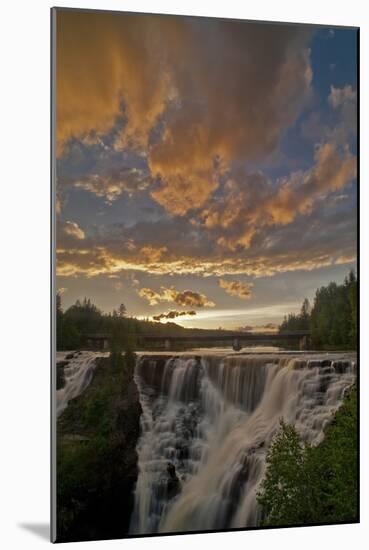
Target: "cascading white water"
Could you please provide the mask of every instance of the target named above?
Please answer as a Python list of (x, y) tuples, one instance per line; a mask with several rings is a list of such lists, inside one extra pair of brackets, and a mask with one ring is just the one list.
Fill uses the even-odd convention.
[[(66, 363), (63, 367), (64, 371), (64, 386), (56, 392), (56, 403), (57, 417), (64, 411), (67, 406), (69, 401), (82, 393), (91, 382), (96, 364), (95, 362), (96, 358), (106, 355), (102, 353), (84, 351), (82, 352), (57, 352), (57, 369), (59, 362)], [(71, 357), (67, 360), (65, 359)]]
[(345, 391), (355, 380), (355, 356), (348, 354), (298, 354), (242, 355), (206, 355), (199, 357), (180, 356), (168, 358), (143, 356), (137, 362), (135, 374), (143, 411), (141, 422), (142, 433), (138, 444), (139, 472), (135, 494), (135, 503), (130, 530), (132, 534), (163, 532), (176, 532), (256, 526), (260, 518), (256, 497), (257, 490), (264, 473), (266, 453), (282, 417), (288, 423), (294, 424), (304, 440), (312, 444), (320, 443), (324, 428), (341, 403)]

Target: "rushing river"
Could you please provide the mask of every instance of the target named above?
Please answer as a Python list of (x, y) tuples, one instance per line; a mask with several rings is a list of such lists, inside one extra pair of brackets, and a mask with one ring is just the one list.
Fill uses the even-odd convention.
[(205, 530), (257, 526), (260, 516), (255, 494), (264, 473), (267, 449), (279, 426), (281, 418), (295, 425), (305, 442), (318, 444), (323, 437), (323, 430), (342, 401), (345, 392), (355, 380), (355, 356), (350, 354), (274, 353), (227, 354), (219, 350), (192, 355), (183, 353), (177, 356), (143, 355), (137, 361), (135, 376), (143, 410), (141, 421), (142, 434), (138, 445), (139, 473), (135, 494), (135, 503), (130, 530), (132, 534)]
[[(139, 470), (130, 529), (130, 534), (142, 534), (235, 528), (256, 526), (260, 519), (256, 493), (264, 473), (267, 450), (282, 418), (288, 423), (294, 424), (304, 441), (317, 445), (322, 439), (324, 429), (341, 403), (345, 392), (356, 379), (356, 355), (348, 353), (279, 352), (269, 348), (259, 348), (231, 354), (229, 349), (199, 350), (174, 354), (149, 352), (138, 354), (135, 371), (135, 379), (139, 392), (143, 412), (141, 418), (141, 435), (137, 446)], [(57, 415), (61, 414), (70, 401), (84, 391), (92, 379), (97, 357), (108, 355), (98, 352), (58, 353), (57, 362), (64, 371), (64, 386), (57, 391)]]

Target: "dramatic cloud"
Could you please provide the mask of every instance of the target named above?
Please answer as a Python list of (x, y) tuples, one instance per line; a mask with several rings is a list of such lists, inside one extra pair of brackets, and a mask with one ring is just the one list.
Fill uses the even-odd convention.
[[(252, 308), (294, 291), (293, 304), (309, 294), (331, 274), (335, 281), (356, 259), (356, 83), (339, 56), (342, 30), (329, 42), (329, 28), (314, 31), (307, 27), (222, 20), (59, 10), (57, 18), (57, 229), (57, 262), (58, 286), (69, 288), (64, 300), (69, 306), (77, 296), (89, 295), (109, 311), (120, 298), (132, 314), (147, 318), (151, 304), (158, 320), (181, 318), (181, 324), (191, 323), (190, 311), (197, 311), (196, 326), (221, 326), (228, 302), (239, 308), (248, 303), (241, 316), (227, 320), (227, 326), (253, 325), (253, 330), (266, 330), (265, 321), (277, 322), (286, 309), (264, 317), (264, 310), (253, 318), (247, 314)], [(301, 294), (289, 287), (288, 281), (298, 281)], [(327, 79), (331, 76), (335, 85), (327, 89)], [(332, 43), (337, 44), (337, 53), (333, 56)], [(336, 64), (333, 74), (328, 63)]]
[(161, 321), (163, 319), (174, 319), (178, 317), (185, 316), (192, 316), (196, 315), (196, 311), (193, 310), (189, 311), (180, 311), (172, 310), (167, 313), (163, 313), (158, 315), (153, 316), (153, 320), (157, 321)]
[[(179, 254), (178, 257), (164, 258), (160, 261), (149, 263), (140, 255), (132, 256), (129, 251), (115, 252), (105, 247), (95, 246), (88, 248), (57, 248), (57, 275), (67, 277), (77, 277), (84, 276), (88, 278), (99, 276), (133, 272), (160, 275), (183, 276), (187, 275), (209, 277), (239, 276), (258, 277), (272, 276), (278, 273), (297, 271), (309, 271), (337, 264), (351, 263), (356, 255), (354, 238), (356, 229), (338, 216), (331, 230), (336, 231), (340, 241), (339, 247), (333, 233), (326, 233), (326, 226), (316, 223), (315, 232), (303, 225), (303, 236), (296, 241), (296, 228), (292, 227), (287, 236), (278, 233), (274, 236), (264, 236), (264, 250), (256, 250), (245, 257), (237, 255), (227, 257), (227, 250), (222, 254), (215, 254), (196, 258)], [(158, 293), (149, 289), (153, 294), (154, 304), (164, 301), (172, 301), (173, 293), (163, 294), (171, 299), (159, 300), (163, 293)], [(285, 246), (289, 246), (287, 254)]]
[[(305, 215), (299, 215), (288, 225), (260, 225), (246, 252), (240, 247), (233, 249), (217, 244), (216, 240), (222, 237), (238, 239), (248, 227), (240, 215), (238, 225), (231, 218), (229, 227), (214, 225), (210, 228), (185, 222), (184, 218), (174, 218), (160, 222), (140, 223), (130, 228), (117, 224), (103, 226), (93, 235), (92, 228), (84, 241), (69, 237), (62, 231), (62, 225), (58, 224), (57, 270), (60, 276), (81, 277), (120, 276), (136, 278), (141, 274), (160, 276), (185, 277), (189, 275), (196, 277), (237, 278), (241, 276), (246, 278), (271, 276), (275, 274), (296, 271), (312, 271), (323, 267), (353, 263), (356, 255), (356, 188), (354, 184), (329, 194), (329, 200), (317, 200), (314, 209)], [(270, 198), (275, 185), (264, 178), (256, 178), (254, 187), (249, 187), (250, 180), (241, 176), (238, 191), (250, 191), (247, 200), (241, 197), (233, 205), (237, 216), (240, 203), (246, 201), (244, 206), (256, 209), (259, 195)], [(68, 282), (63, 280), (60, 286), (69, 286)], [(139, 285), (152, 288), (150, 284)]]
[(184, 290), (186, 291), (180, 292), (176, 291), (174, 299), (175, 303), (182, 306), (203, 307), (207, 306), (208, 307), (213, 307), (216, 305), (203, 294), (188, 290)]
[[(170, 19), (147, 16), (120, 16), (116, 14), (67, 10), (60, 10), (57, 17), (57, 137), (59, 154), (63, 151), (69, 139), (81, 136), (87, 136), (92, 133), (95, 138), (107, 132), (122, 113), (122, 102), (124, 102), (125, 113), (129, 120), (129, 131), (126, 138), (146, 142), (149, 131), (157, 117), (163, 110), (168, 87), (160, 38)], [(175, 31), (175, 19), (172, 31)]]
[[(151, 176), (159, 181), (151, 196), (169, 212), (183, 216), (189, 209), (202, 207), (219, 184), (219, 176), (234, 159), (256, 160), (272, 152), (284, 130), (293, 123), (309, 93), (312, 74), (306, 42), (310, 32), (297, 26), (268, 25), (215, 20), (131, 15), (121, 17), (115, 14), (68, 11), (60, 11), (58, 15), (57, 44), (57, 121), (59, 154), (64, 153), (69, 139), (79, 137), (93, 144), (115, 127), (117, 119), (123, 119), (122, 128), (115, 140), (115, 149), (139, 148), (146, 155)], [(111, 200), (118, 193), (124, 180), (114, 177), (102, 183)], [(90, 179), (80, 183), (95, 191), (94, 180)]]
[(252, 294), (251, 289), (253, 285), (252, 283), (243, 283), (239, 281), (235, 281), (220, 279), (219, 284), (220, 288), (224, 289), (227, 293), (233, 296), (236, 296), (242, 299), (250, 299)]
[(238, 248), (249, 248), (254, 237), (263, 227), (291, 224), (297, 216), (309, 214), (317, 201), (321, 200), (329, 194), (342, 188), (356, 177), (356, 169), (357, 161), (355, 156), (351, 154), (347, 148), (340, 152), (334, 144), (326, 143), (315, 150), (315, 165), (309, 171), (292, 173), (289, 177), (283, 178), (273, 185), (263, 174), (258, 173), (249, 175), (242, 170), (235, 171), (226, 182), (224, 196), (210, 202), (210, 206), (202, 212), (204, 226), (208, 229), (218, 231), (219, 235), (217, 241), (221, 246), (234, 250)]
[(61, 225), (62, 232), (66, 235), (75, 239), (81, 240), (85, 239), (85, 235), (84, 231), (80, 228), (76, 222), (66, 221), (65, 223)]
[(137, 291), (137, 292), (140, 297), (146, 299), (149, 303), (151, 306), (156, 305), (159, 303), (163, 301), (172, 301), (170, 300), (163, 299), (163, 296), (159, 293), (158, 293), (151, 289), (147, 288), (142, 288)]
[[(160, 140), (152, 145), (149, 155), (149, 163), (153, 176), (159, 175), (162, 179), (161, 186), (151, 195), (171, 213), (182, 215), (190, 209), (202, 207), (219, 184), (219, 175), (234, 159), (255, 160), (273, 151), (283, 130), (294, 121), (300, 107), (308, 95), (312, 75), (308, 52), (305, 47), (306, 34), (290, 29), (286, 35), (281, 27), (276, 26), (266, 32), (260, 25), (245, 25), (223, 22), (207, 22), (203, 29), (200, 23), (194, 25), (192, 40), (184, 47), (180, 74), (174, 73), (174, 79), (179, 99), (179, 107), (167, 113), (165, 129)], [(210, 62), (215, 54), (217, 63)]]
[(156, 247), (148, 245), (141, 248), (140, 252), (148, 263), (153, 263), (158, 262), (160, 261), (167, 250), (167, 246)]
[(199, 307), (213, 307), (216, 305), (203, 294), (189, 290), (181, 292), (172, 287), (170, 288), (161, 287), (160, 292), (155, 292), (154, 290), (147, 288), (143, 288), (138, 291), (139, 296), (146, 299), (151, 306), (164, 302), (173, 302), (180, 306)]
[(102, 198), (110, 204), (124, 194), (131, 196), (135, 194), (142, 194), (152, 183), (146, 158), (137, 152), (131, 151), (116, 151), (113, 146), (114, 142), (114, 136), (119, 130), (121, 126), (117, 126), (110, 136), (104, 136), (104, 141), (100, 139), (96, 142), (84, 138), (71, 140), (62, 157), (57, 161), (58, 186), (59, 192), (63, 191), (65, 195), (69, 189), (73, 187), (85, 190)]

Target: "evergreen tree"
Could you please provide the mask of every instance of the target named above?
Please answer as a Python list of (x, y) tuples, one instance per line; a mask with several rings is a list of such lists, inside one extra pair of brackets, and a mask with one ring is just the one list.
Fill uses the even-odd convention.
[(299, 314), (290, 314), (284, 318), (279, 328), (279, 332), (293, 332), (301, 330), (310, 330), (313, 346), (317, 349), (356, 349), (357, 335), (357, 280), (354, 272), (350, 271), (343, 284), (339, 285), (333, 281), (324, 287), (317, 289), (312, 309), (307, 298), (304, 300)]
[(121, 304), (120, 305), (118, 311), (118, 316), (122, 318), (126, 317), (127, 312), (126, 307), (123, 303)]

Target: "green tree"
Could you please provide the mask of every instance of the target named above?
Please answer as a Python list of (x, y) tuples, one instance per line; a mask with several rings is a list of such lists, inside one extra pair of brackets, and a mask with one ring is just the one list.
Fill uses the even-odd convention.
[(261, 484), (257, 498), (262, 510), (264, 525), (302, 525), (319, 523), (348, 522), (357, 521), (358, 487), (357, 456), (357, 388), (352, 388), (345, 398), (343, 403), (326, 429), (323, 441), (317, 446), (303, 445), (294, 427), (281, 422), (281, 427), (272, 444), (267, 455), (265, 476)]
[(263, 510), (264, 524), (276, 526), (280, 525), (301, 523), (301, 519), (304, 515), (305, 499), (304, 489), (307, 480), (303, 467), (305, 455), (305, 449), (294, 426), (288, 425), (281, 420), (279, 432), (273, 441), (269, 450), (266, 461), (266, 473), (258, 494), (258, 500)]
[(299, 314), (290, 314), (285, 317), (279, 328), (279, 333), (303, 330), (310, 330), (313, 346), (317, 349), (356, 349), (357, 337), (357, 281), (354, 271), (350, 271), (343, 284), (332, 282), (316, 291), (313, 307), (310, 307), (309, 301), (305, 298)]
[(347, 279), (345, 283), (347, 287), (348, 298), (350, 307), (350, 315), (351, 319), (350, 328), (350, 342), (352, 348), (356, 348), (357, 342), (357, 281), (354, 270), (351, 270)]
[(122, 318), (126, 317), (127, 311), (126, 307), (123, 303), (119, 305), (118, 311), (118, 315), (121, 319)]
[(309, 329), (310, 323), (310, 319), (311, 309), (309, 301), (307, 298), (305, 298), (302, 305), (300, 315), (300, 322), (301, 330), (308, 329)]

